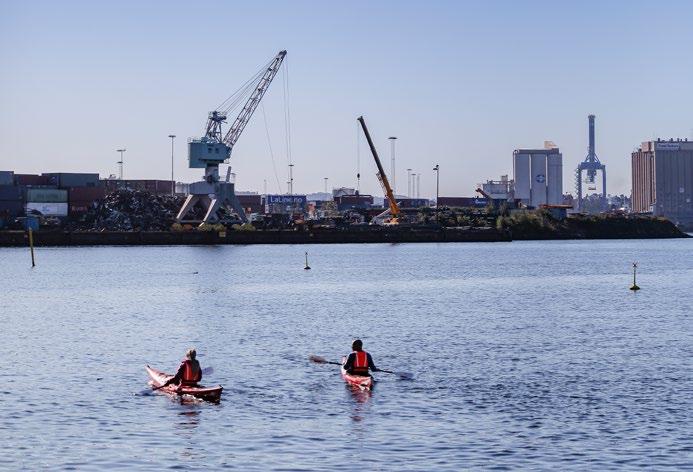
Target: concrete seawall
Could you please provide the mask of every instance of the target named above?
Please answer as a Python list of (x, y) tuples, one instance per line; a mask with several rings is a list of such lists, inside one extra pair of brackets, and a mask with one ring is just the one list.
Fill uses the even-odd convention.
[[(212, 232), (39, 232), (34, 233), (34, 246), (86, 246), (109, 245), (204, 245), (227, 244), (308, 244), (375, 243), (434, 242), (504, 242), (511, 241), (510, 232), (501, 232), (491, 229), (487, 230), (425, 229), (392, 229), (346, 231), (336, 230), (304, 231), (228, 231), (224, 233)], [(27, 234), (21, 231), (0, 231), (0, 247), (11, 247), (28, 246)]]

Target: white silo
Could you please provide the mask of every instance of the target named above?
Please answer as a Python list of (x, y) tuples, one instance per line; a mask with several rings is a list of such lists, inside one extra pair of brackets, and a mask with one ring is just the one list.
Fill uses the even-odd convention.
[(513, 167), (514, 171), (514, 191), (515, 199), (519, 199), (523, 204), (535, 208), (545, 204), (562, 204), (562, 155), (557, 147), (551, 143), (551, 147), (544, 149), (519, 149), (514, 151)]

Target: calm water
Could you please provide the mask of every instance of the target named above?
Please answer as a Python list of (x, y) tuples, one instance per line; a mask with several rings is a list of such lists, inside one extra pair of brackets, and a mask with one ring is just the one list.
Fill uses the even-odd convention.
[[(4, 379), (0, 385), (0, 432), (4, 440), (2, 468), (149, 469), (336, 470), (591, 469), (679, 470), (693, 467), (693, 240), (653, 240), (645, 241), (523, 242), (488, 244), (437, 244), (123, 248), (38, 248), (36, 269), (31, 270), (26, 249), (0, 249), (4, 296), (0, 304)], [(221, 404), (185, 403), (146, 390), (145, 362), (168, 371), (176, 367), (186, 347), (197, 346), (202, 364), (216, 370), (204, 383), (225, 385)], [(414, 372), (413, 382), (382, 373), (372, 395), (353, 394), (340, 379), (336, 366), (309, 364), (310, 353), (338, 361), (354, 337), (361, 337), (379, 367)], [(632, 260), (639, 260), (639, 293), (629, 292)], [(303, 251), (309, 250), (311, 271), (303, 271)]]

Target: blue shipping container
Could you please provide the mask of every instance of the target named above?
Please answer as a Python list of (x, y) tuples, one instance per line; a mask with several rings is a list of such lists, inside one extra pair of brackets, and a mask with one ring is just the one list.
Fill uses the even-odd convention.
[(13, 185), (14, 183), (14, 172), (12, 171), (0, 171), (0, 185)]
[(0, 201), (22, 201), (22, 188), (17, 186), (9, 185), (0, 185)]
[(73, 187), (95, 187), (99, 185), (99, 173), (44, 173), (41, 175), (48, 177), (50, 185), (55, 185), (62, 188)]
[(0, 200), (0, 216), (8, 217), (9, 218), (13, 218), (24, 214), (24, 207), (22, 201), (16, 201)]

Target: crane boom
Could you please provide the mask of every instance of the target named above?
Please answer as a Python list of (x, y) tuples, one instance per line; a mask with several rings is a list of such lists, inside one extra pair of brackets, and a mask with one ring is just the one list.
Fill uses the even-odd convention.
[(260, 79), (256, 87), (239, 114), (236, 118), (224, 137), (223, 142), (230, 148), (232, 148), (240, 136), (245, 127), (249, 121), (279, 69), (288, 51), (282, 49), (272, 61)]
[(388, 199), (391, 215), (394, 220), (399, 219), (400, 209), (395, 199), (394, 194), (388, 180), (379, 158), (375, 147), (368, 130), (363, 117), (361, 115), (358, 120), (363, 130), (378, 169), (377, 176)]

